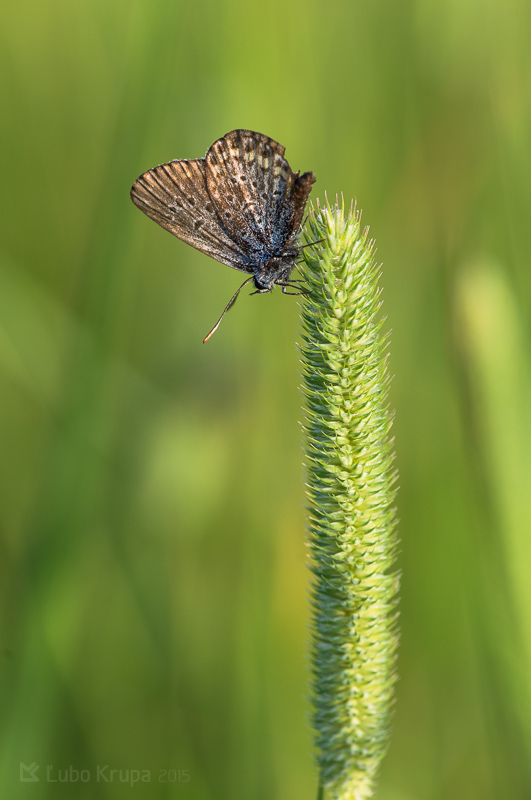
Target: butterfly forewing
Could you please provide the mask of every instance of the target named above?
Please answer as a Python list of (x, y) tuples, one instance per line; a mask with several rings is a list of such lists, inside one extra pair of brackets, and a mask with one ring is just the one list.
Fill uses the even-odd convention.
[(149, 170), (138, 178), (133, 185), (131, 195), (133, 202), (150, 218), (182, 240), (219, 261), (233, 268), (251, 272), (252, 268), (248, 266), (248, 260), (236, 241), (227, 233), (214, 207), (206, 186), (204, 159), (172, 161)]
[(244, 130), (236, 130), (214, 143), (209, 150), (205, 159), (207, 188), (218, 213), (230, 228), (237, 230), (239, 236), (254, 248), (274, 251), (282, 244), (278, 228), (282, 205), (294, 180), (293, 174), (288, 163), (283, 156), (285, 148), (267, 136)]

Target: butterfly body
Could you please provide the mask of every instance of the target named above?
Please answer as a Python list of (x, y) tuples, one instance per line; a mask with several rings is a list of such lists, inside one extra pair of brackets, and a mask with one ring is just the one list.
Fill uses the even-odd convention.
[(180, 239), (224, 264), (251, 276), (257, 293), (269, 292), (277, 284), (285, 291), (300, 251), (296, 242), (302, 222), (305, 205), (315, 179), (312, 172), (294, 174), (284, 156), (284, 147), (269, 137), (256, 132), (241, 129), (232, 131), (212, 144), (204, 159), (176, 160), (148, 170), (135, 181), (131, 190), (131, 199), (146, 215)]

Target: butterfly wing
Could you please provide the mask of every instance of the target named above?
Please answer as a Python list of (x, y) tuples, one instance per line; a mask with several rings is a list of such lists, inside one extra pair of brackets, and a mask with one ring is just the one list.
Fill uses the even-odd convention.
[(260, 133), (242, 129), (232, 131), (214, 143), (205, 156), (205, 169), (207, 190), (223, 224), (229, 227), (243, 247), (250, 249), (258, 260), (280, 253), (298, 232), (307, 199), (315, 179), (312, 173), (294, 174), (284, 156), (285, 148), (274, 140)]
[(163, 164), (147, 171), (134, 182), (131, 191), (131, 198), (135, 205), (149, 217), (178, 238), (222, 263), (244, 272), (252, 272), (252, 267), (248, 263), (248, 259), (229, 235), (222, 224), (207, 190), (205, 175), (205, 158), (194, 160), (178, 160)]
[(316, 180), (312, 172), (307, 172), (302, 175), (297, 173), (289, 195), (289, 199), (282, 204), (280, 211), (280, 228), (291, 232), (290, 237), (291, 238), (298, 234), (300, 228), (303, 221), (303, 216), (306, 204), (313, 185)]

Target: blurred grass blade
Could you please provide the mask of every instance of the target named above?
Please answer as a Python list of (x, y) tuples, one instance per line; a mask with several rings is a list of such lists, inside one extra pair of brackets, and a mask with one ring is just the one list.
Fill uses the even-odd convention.
[[(493, 263), (477, 263), (462, 272), (458, 280), (456, 297), (459, 343), (464, 359), (470, 398), (470, 414), (488, 495), (486, 502), (492, 512), (500, 540), (495, 553), (490, 555), (492, 573), (505, 574), (507, 585), (502, 588), (509, 594), (509, 605), (504, 614), (498, 604), (489, 621), (492, 641), (497, 643), (496, 655), (503, 663), (506, 683), (511, 689), (514, 712), (526, 733), (528, 752), (531, 756), (531, 584), (529, 580), (529, 565), (531, 561), (531, 506), (529, 500), (531, 481), (531, 373), (524, 328), (517, 301), (504, 274)], [(488, 550), (488, 540), (480, 543), (483, 549)]]

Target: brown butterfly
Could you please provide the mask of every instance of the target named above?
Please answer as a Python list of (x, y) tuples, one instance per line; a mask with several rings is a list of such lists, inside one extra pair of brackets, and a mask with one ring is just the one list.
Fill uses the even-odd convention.
[[(284, 156), (285, 148), (277, 142), (261, 133), (239, 129), (230, 132), (212, 144), (204, 158), (192, 160), (175, 160), (148, 170), (135, 181), (131, 190), (131, 200), (149, 217), (180, 239), (222, 263), (250, 275), (233, 296), (216, 324), (205, 338), (205, 343), (217, 329), (224, 315), (234, 303), (242, 288), (253, 280), (256, 293), (270, 292), (275, 284), (281, 286), (284, 293), (298, 294), (304, 291), (290, 276), (302, 248), (295, 243), (301, 227), (305, 206), (315, 179), (313, 173), (294, 174)], [(287, 293), (289, 286), (298, 291)]]

